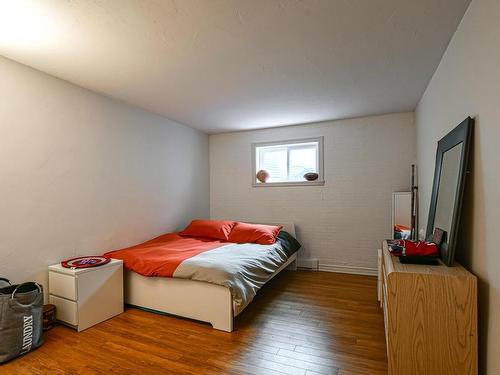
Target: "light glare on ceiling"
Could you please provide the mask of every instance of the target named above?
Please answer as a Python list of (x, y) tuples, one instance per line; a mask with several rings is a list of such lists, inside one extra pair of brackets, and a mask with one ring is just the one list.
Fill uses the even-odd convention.
[(45, 49), (54, 45), (57, 40), (57, 26), (54, 18), (54, 14), (48, 8), (48, 2), (28, 0), (0, 0), (0, 53), (8, 54), (15, 51), (38, 50)]

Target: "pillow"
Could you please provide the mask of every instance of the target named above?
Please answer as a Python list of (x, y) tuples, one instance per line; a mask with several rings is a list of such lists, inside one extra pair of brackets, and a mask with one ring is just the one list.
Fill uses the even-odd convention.
[(178, 234), (182, 236), (199, 237), (215, 239), (227, 241), (230, 233), (236, 222), (232, 221), (202, 220), (201, 220), (193, 220), (183, 231)]
[(282, 228), (282, 226), (278, 226), (257, 224), (251, 224), (247, 223), (237, 222), (230, 233), (228, 241), (236, 243), (254, 243), (266, 245), (267, 244), (274, 244), (280, 231)]

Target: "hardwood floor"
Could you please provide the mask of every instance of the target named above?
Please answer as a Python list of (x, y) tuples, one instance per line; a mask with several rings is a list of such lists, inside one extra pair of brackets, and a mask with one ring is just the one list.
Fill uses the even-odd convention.
[(283, 272), (262, 289), (252, 303), (235, 321), (235, 330), (232, 334), (218, 331), (203, 323), (131, 309), (117, 317), (79, 333), (60, 325), (45, 334), (45, 344), (37, 350), (0, 367), (0, 374), (211, 374), (239, 374), (308, 375), (325, 374), (348, 375), (370, 375), (387, 374), (387, 363), (382, 314), (376, 302), (376, 279), (372, 277), (320, 272)]

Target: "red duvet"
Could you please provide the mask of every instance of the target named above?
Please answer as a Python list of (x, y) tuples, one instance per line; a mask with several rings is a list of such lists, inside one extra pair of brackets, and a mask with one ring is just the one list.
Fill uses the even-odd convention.
[(125, 267), (145, 276), (172, 277), (176, 269), (183, 261), (206, 251), (228, 244), (222, 241), (188, 237), (183, 237), (176, 233), (167, 233), (144, 243), (123, 249), (109, 252), (104, 255), (117, 259), (123, 260)]

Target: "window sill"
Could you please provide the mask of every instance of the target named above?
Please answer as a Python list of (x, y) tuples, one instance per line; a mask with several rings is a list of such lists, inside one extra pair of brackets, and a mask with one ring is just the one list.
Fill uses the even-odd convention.
[(251, 186), (256, 187), (284, 187), (305, 186), (323, 186), (325, 183), (325, 181), (298, 181), (296, 182), (285, 182), (263, 183), (255, 183)]

